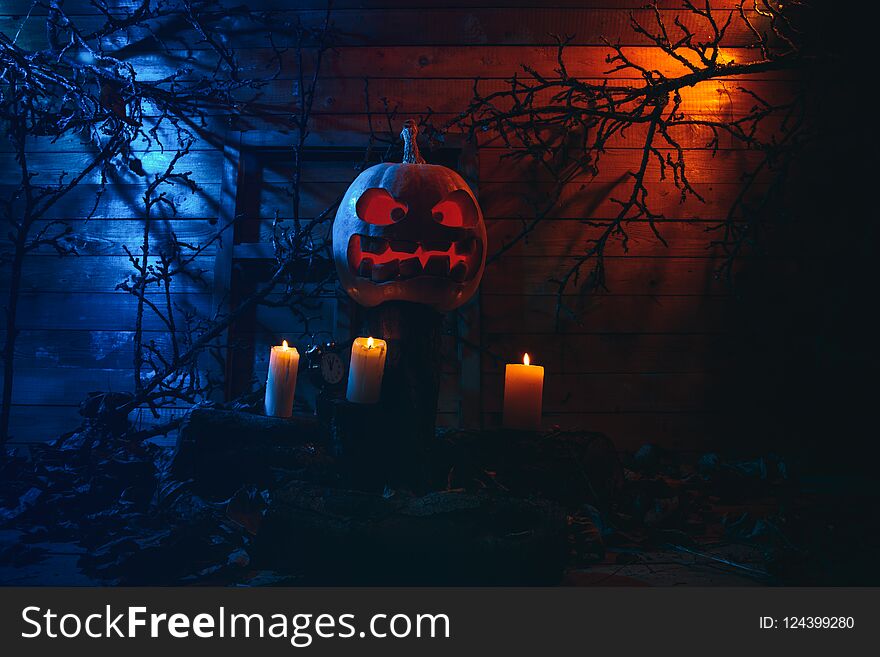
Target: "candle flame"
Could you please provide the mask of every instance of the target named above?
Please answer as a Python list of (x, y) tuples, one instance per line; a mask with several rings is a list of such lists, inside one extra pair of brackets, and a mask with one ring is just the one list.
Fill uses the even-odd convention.
[(287, 341), (285, 340), (283, 340), (282, 345), (282, 350), (284, 351), (288, 350), (289, 346)]
[(371, 349), (374, 348), (374, 340), (372, 337), (368, 337), (367, 342), (367, 349)]
[(530, 363), (530, 359), (528, 353), (525, 353), (523, 359), (523, 364), (528, 366)]

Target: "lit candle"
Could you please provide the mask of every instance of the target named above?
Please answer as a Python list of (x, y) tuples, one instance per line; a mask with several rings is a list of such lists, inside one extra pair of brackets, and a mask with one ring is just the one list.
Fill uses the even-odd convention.
[(271, 346), (268, 374), (265, 397), (265, 410), (267, 416), (284, 417), (290, 417), (292, 413), (299, 361), (299, 354), (296, 348), (290, 348), (286, 340), (279, 346)]
[(536, 431), (541, 428), (542, 398), (543, 390), (544, 370), (542, 366), (531, 365), (527, 352), (523, 358), (523, 364), (506, 364), (503, 406), (503, 426), (510, 429)]
[(352, 347), (349, 374), (346, 396), (349, 402), (362, 403), (375, 403), (379, 401), (387, 350), (386, 341), (379, 339), (358, 337), (354, 341)]

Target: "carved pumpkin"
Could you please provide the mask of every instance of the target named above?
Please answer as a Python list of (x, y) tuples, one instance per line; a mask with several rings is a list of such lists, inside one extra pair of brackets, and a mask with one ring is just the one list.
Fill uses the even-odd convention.
[(416, 141), (417, 128), (412, 121), (407, 121), (401, 135), (404, 142), (403, 163), (382, 163), (363, 171), (349, 187), (338, 209), (333, 227), (333, 253), (340, 281), (349, 295), (361, 305), (370, 307), (392, 300), (424, 304), (443, 312), (453, 309), (468, 301), (478, 286), (485, 266), (486, 252), (486, 230), (481, 211), (471, 190), (461, 176), (446, 167), (428, 164), (421, 158)]

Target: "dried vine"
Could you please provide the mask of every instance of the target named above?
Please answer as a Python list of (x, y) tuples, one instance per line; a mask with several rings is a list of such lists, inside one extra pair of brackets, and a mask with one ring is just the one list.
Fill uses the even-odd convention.
[[(714, 230), (719, 234), (709, 245), (720, 247), (724, 255), (718, 274), (730, 278), (737, 258), (758, 241), (771, 204), (779, 199), (792, 162), (810, 137), (806, 95), (796, 93), (784, 103), (773, 103), (740, 86), (736, 92), (748, 96), (754, 105), (745, 115), (728, 121), (689, 115), (682, 108), (682, 90), (710, 80), (736, 81), (737, 76), (798, 69), (810, 64), (814, 54), (802, 45), (797, 22), (808, 9), (803, 2), (776, 3), (769, 0), (741, 0), (736, 9), (720, 11), (684, 0), (682, 10), (697, 22), (674, 17), (672, 23), (652, 4), (652, 21), (647, 25), (630, 13), (631, 30), (665, 55), (665, 64), (682, 72), (676, 76), (641, 62), (623, 46), (605, 41), (610, 50), (606, 76), (630, 74), (641, 82), (616, 84), (607, 77), (597, 82), (570, 75), (565, 61), (571, 37), (558, 37), (555, 76), (546, 76), (523, 64), (524, 75), (514, 75), (503, 90), (483, 95), (476, 79), (471, 105), (440, 130), (463, 129), (473, 140), (487, 130), (495, 130), (510, 152), (505, 157), (535, 163), (551, 181), (549, 194), (533, 204), (534, 214), (523, 218), (521, 231), (495, 251), (495, 259), (526, 238), (557, 208), (567, 184), (580, 178), (593, 179), (603, 167), (603, 156), (615, 141), (636, 132), (641, 155), (618, 188), (624, 193), (610, 199), (618, 209), (609, 219), (583, 218), (585, 224), (599, 229), (599, 235), (588, 240), (568, 268), (552, 281), (556, 287), (556, 316), (576, 316), (565, 301), (575, 287), (583, 293), (607, 289), (605, 260), (608, 244), (618, 239), (626, 252), (631, 221), (646, 221), (658, 241), (666, 245), (662, 229), (664, 215), (655, 209), (649, 194), (648, 174), (652, 164), (657, 163), (660, 181), (671, 178), (683, 202), (689, 198), (705, 201), (689, 179), (688, 152), (681, 142), (682, 130), (700, 130), (706, 134), (705, 148), (716, 154), (722, 134), (742, 147), (762, 154), (758, 163), (743, 175), (740, 192)], [(751, 48), (758, 55), (750, 61), (734, 62), (724, 55), (725, 34), (739, 20), (753, 37)], [(755, 182), (771, 170), (769, 188), (757, 204), (752, 199)], [(585, 194), (594, 192), (587, 184)]]
[[(2, 252), (2, 264), (9, 267), (3, 354), (4, 377), (0, 434), (4, 442), (9, 434), (23, 265), (28, 254), (51, 249), (60, 255), (76, 255), (78, 238), (68, 221), (53, 219), (65, 198), (83, 181), (98, 179), (96, 198), (84, 217), (87, 221), (97, 214), (103, 196), (113, 182), (143, 181), (147, 186), (139, 202), (143, 224), (142, 239), (138, 246), (122, 245), (133, 271), (116, 288), (136, 298), (132, 392), (113, 396), (114, 403), (102, 411), (118, 418), (143, 405), (157, 415), (158, 408), (172, 402), (196, 403), (205, 399), (219, 382), (204, 376), (205, 364), (199, 358), (208, 351), (222, 360), (225, 347), (219, 339), (230, 325), (255, 304), (286, 306), (306, 320), (312, 299), (327, 293), (329, 281), (304, 281), (302, 264), (329, 257), (329, 249), (320, 227), (333, 217), (333, 205), (309, 220), (301, 217), (299, 192), (301, 163), (322, 55), (332, 44), (329, 6), (323, 23), (317, 27), (283, 24), (270, 13), (253, 12), (242, 7), (230, 10), (199, 0), (145, 0), (129, 9), (119, 9), (99, 0), (94, 3), (105, 22), (88, 30), (79, 27), (80, 16), (66, 15), (62, 3), (36, 1), (14, 35), (0, 34), (0, 120), (6, 128), (20, 172), (19, 181), (3, 200), (3, 220), (9, 224), (8, 241)], [(274, 225), (275, 269), (266, 286), (234, 308), (217, 309), (207, 317), (176, 306), (172, 292), (175, 280), (201, 281), (196, 259), (232, 233), (226, 225), (204, 243), (190, 244), (174, 235), (158, 246), (151, 241), (151, 228), (177, 213), (177, 201), (170, 191), (182, 186), (191, 194), (201, 193), (197, 179), (183, 165), (197, 139), (211, 140), (207, 117), (217, 111), (233, 119), (241, 115), (258, 116), (264, 111), (258, 92), (280, 74), (287, 49), (275, 45), (280, 36), (293, 50), (303, 96), (298, 115), (286, 118), (286, 126), (294, 129), (293, 215), (289, 222), (277, 215)], [(215, 56), (216, 64), (196, 71), (189, 61), (169, 74), (148, 80), (126, 59), (132, 33), (140, 36), (164, 53), (197, 43)], [(55, 181), (44, 181), (28, 161), (35, 143), (76, 143), (90, 154), (80, 170), (64, 172)], [(226, 39), (228, 30), (252, 29), (264, 35), (274, 56), (264, 74), (244, 68)], [(170, 343), (164, 348), (143, 336), (147, 314), (166, 329)], [(37, 44), (27, 37), (42, 23), (46, 39)], [(168, 162), (157, 172), (148, 171), (153, 160)]]

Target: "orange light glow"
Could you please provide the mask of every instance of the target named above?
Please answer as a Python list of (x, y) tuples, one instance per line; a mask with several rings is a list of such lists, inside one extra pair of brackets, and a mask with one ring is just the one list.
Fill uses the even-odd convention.
[(523, 364), (528, 366), (530, 363), (530, 359), (528, 353), (525, 353), (523, 359)]
[(368, 337), (367, 342), (367, 349), (371, 349), (374, 348), (374, 340), (372, 337)]
[(285, 340), (283, 340), (282, 345), (282, 350), (285, 351), (289, 349), (289, 346), (287, 341)]

